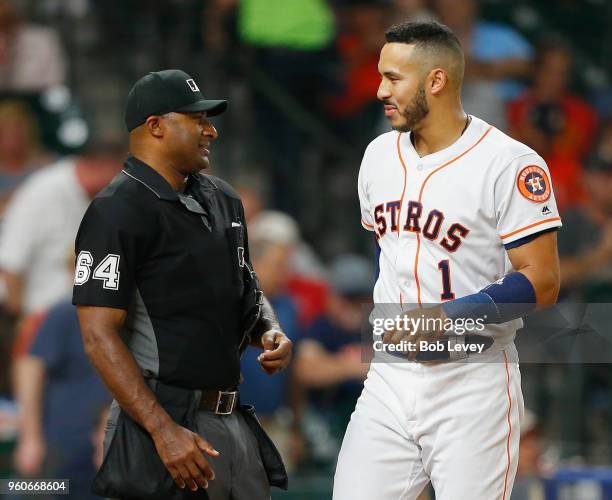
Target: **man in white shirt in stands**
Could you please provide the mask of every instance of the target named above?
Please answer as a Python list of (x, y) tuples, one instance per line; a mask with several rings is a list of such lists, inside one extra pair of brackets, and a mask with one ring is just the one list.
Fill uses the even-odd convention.
[(74, 249), (74, 239), (83, 215), (91, 199), (99, 191), (116, 175), (121, 165), (121, 153), (117, 145), (99, 145), (89, 147), (83, 156), (63, 159), (31, 175), (17, 190), (7, 208), (0, 232), (0, 263), (5, 285), (5, 308), (14, 315), (26, 315), (44, 310), (72, 292), (72, 277), (67, 263)]

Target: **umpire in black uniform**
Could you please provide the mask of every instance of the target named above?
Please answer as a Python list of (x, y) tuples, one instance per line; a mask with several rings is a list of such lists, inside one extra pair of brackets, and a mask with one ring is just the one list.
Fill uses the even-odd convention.
[(137, 499), (201, 498), (243, 500), (270, 499), (270, 485), (286, 486), (286, 476), (276, 451), (259, 427), (251, 409), (239, 405), (240, 353), (245, 339), (264, 350), (259, 359), (263, 369), (270, 375), (284, 368), (290, 361), (292, 344), (282, 331), (270, 305), (259, 292), (255, 274), (251, 272), (244, 212), (239, 196), (225, 181), (200, 172), (209, 166), (209, 146), (219, 135), (208, 119), (225, 111), (226, 101), (205, 99), (194, 79), (178, 69), (150, 73), (135, 84), (128, 96), (125, 122), (130, 133), (130, 153), (120, 174), (94, 199), (83, 218), (76, 240), (77, 258), (73, 301), (77, 306), (86, 352), (115, 399), (107, 427), (104, 462), (94, 485), (94, 492), (111, 497)]

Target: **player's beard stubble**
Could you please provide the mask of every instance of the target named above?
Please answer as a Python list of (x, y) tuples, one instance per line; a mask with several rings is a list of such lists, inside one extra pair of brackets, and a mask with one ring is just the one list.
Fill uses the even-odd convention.
[(424, 83), (421, 83), (418, 88), (412, 100), (404, 109), (400, 111), (400, 115), (404, 118), (405, 122), (402, 125), (392, 126), (393, 129), (399, 132), (409, 132), (415, 129), (422, 120), (426, 117), (429, 112)]

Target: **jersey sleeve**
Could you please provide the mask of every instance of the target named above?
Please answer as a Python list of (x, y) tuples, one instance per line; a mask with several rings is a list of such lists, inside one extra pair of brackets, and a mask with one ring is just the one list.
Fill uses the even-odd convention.
[(503, 244), (506, 245), (520, 239), (547, 229), (557, 228), (562, 225), (555, 199), (549, 169), (542, 158), (533, 153), (521, 156), (512, 161), (502, 172), (496, 181), (494, 192), (497, 221), (497, 229)]
[(142, 217), (135, 208), (123, 201), (112, 198), (95, 199), (85, 214), (78, 231), (75, 245), (76, 263), (73, 293), (73, 305), (89, 305), (127, 309), (132, 300), (135, 287), (136, 271), (146, 249), (146, 235), (143, 228), (150, 226), (143, 223)]
[(368, 196), (367, 176), (366, 167), (366, 156), (364, 156), (359, 172), (358, 181), (358, 192), (361, 214), (361, 223), (364, 228), (369, 231), (375, 231), (372, 209)]

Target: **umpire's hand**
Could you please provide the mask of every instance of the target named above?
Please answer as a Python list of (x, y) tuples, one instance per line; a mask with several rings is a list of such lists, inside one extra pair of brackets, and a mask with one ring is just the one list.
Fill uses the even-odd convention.
[(290, 362), (292, 355), (292, 342), (281, 330), (269, 330), (262, 334), (261, 343), (264, 351), (258, 358), (262, 368), (268, 375), (272, 375), (285, 368)]
[(208, 480), (214, 480), (214, 472), (208, 462), (204, 457), (203, 453), (215, 457), (220, 454), (206, 441), (196, 434), (172, 421), (170, 421), (155, 430), (151, 435), (154, 441), (159, 456), (179, 488), (183, 489), (186, 485), (195, 492), (199, 487), (208, 488)]

